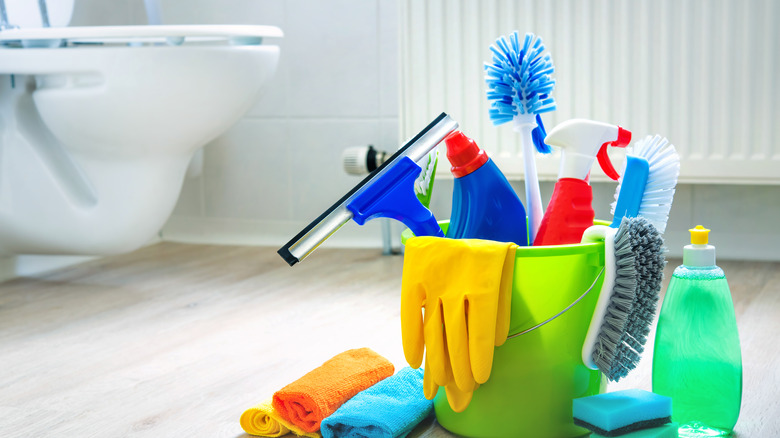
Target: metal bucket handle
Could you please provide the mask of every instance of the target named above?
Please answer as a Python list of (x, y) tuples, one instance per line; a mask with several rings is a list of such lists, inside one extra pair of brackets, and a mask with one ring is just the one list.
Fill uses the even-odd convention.
[(601, 277), (604, 272), (603, 266), (601, 270), (595, 278), (593, 282), (587, 290), (581, 295), (577, 298), (569, 305), (558, 313), (547, 319), (531, 327), (516, 333), (508, 335), (506, 339), (511, 339), (522, 335), (530, 332), (539, 328), (557, 318), (563, 314), (570, 309), (585, 297), (588, 293), (592, 291), (598, 281)]

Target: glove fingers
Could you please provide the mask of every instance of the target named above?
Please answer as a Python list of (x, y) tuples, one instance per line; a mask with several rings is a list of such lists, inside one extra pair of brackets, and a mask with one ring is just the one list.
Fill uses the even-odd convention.
[(423, 386), (424, 396), (429, 400), (433, 400), (436, 395), (438, 391), (439, 386), (434, 382), (430, 372), (428, 371), (430, 368), (426, 357), (426, 362), (423, 377)]
[(489, 378), (493, 360), (496, 325), (496, 301), (490, 300), (480, 300), (479, 297), (468, 297), (469, 301), (468, 309), (469, 353), (470, 362), (474, 380), (478, 383), (484, 383)]
[(419, 368), (423, 360), (424, 346), (424, 340), (422, 308), (425, 298), (425, 292), (420, 284), (416, 282), (412, 284), (402, 283), (401, 308), (401, 329), (404, 354), (407, 361), (412, 368)]
[(513, 286), (515, 257), (517, 245), (512, 244), (508, 248), (503, 267), (501, 281), (499, 288), (497, 315), (495, 337), (495, 346), (500, 346), (506, 341), (509, 330), (511, 311), (511, 302)]
[(450, 406), (454, 411), (459, 413), (464, 411), (469, 404), (472, 398), (472, 391), (462, 391), (458, 389), (456, 385), (453, 384), (445, 386), (445, 390), (447, 397), (448, 402)]
[(464, 301), (461, 297), (455, 297), (455, 299), (446, 301), (444, 307), (444, 322), (446, 341), (453, 378), (459, 390), (464, 391), (473, 391), (475, 383), (472, 372), (469, 356), (469, 332), (466, 323), (466, 305)]
[(440, 386), (446, 386), (452, 379), (452, 375), (444, 335), (444, 331), (442, 315), (442, 305), (440, 300), (427, 303), (425, 310), (424, 325), (424, 336), (426, 347), (426, 365), (425, 373), (430, 372), (434, 382)]

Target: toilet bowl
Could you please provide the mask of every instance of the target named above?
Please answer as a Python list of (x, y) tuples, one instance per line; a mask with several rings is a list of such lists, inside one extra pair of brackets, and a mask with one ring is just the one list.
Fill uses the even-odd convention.
[(75, 254), (98, 255), (128, 252), (150, 241), (161, 229), (177, 201), (190, 159), (198, 149), (228, 129), (251, 108), (275, 72), (279, 55), (279, 46), (265, 44), (268, 38), (281, 38), (282, 31), (272, 26), (144, 26), (21, 28), (0, 31), (0, 254)]

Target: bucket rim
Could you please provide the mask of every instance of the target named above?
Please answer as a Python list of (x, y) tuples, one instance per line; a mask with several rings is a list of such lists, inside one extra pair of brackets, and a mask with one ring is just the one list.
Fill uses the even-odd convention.
[[(586, 254), (592, 252), (603, 252), (603, 242), (588, 242), (586, 243), (581, 243), (558, 245), (530, 246), (517, 246), (515, 258), (538, 257), (547, 257)], [(401, 232), (401, 244), (405, 245), (408, 240), (415, 236), (408, 227)], [(446, 233), (449, 224), (449, 220), (439, 220), (438, 222), (443, 231)], [(611, 222), (600, 220), (594, 220), (594, 225), (609, 225)]]

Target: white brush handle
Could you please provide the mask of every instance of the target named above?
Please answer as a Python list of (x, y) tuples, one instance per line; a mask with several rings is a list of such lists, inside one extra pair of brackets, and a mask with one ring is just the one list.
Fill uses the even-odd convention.
[(605, 252), (605, 257), (604, 278), (597, 303), (593, 313), (582, 349), (582, 359), (584, 365), (593, 370), (598, 368), (593, 360), (592, 356), (603, 320), (611, 299), (614, 287), (616, 274), (616, 265), (615, 258), (614, 241), (617, 229), (602, 225), (593, 225), (587, 229), (583, 234), (582, 243), (597, 242), (604, 240)]
[(537, 127), (535, 115), (531, 114), (517, 115), (513, 121), (515, 131), (520, 133), (523, 150), (525, 183), (526, 206), (528, 219), (528, 227), (529, 245), (533, 244), (540, 226), (544, 212), (543, 211), (538, 178), (535, 162), (535, 147), (533, 143), (532, 131)]

